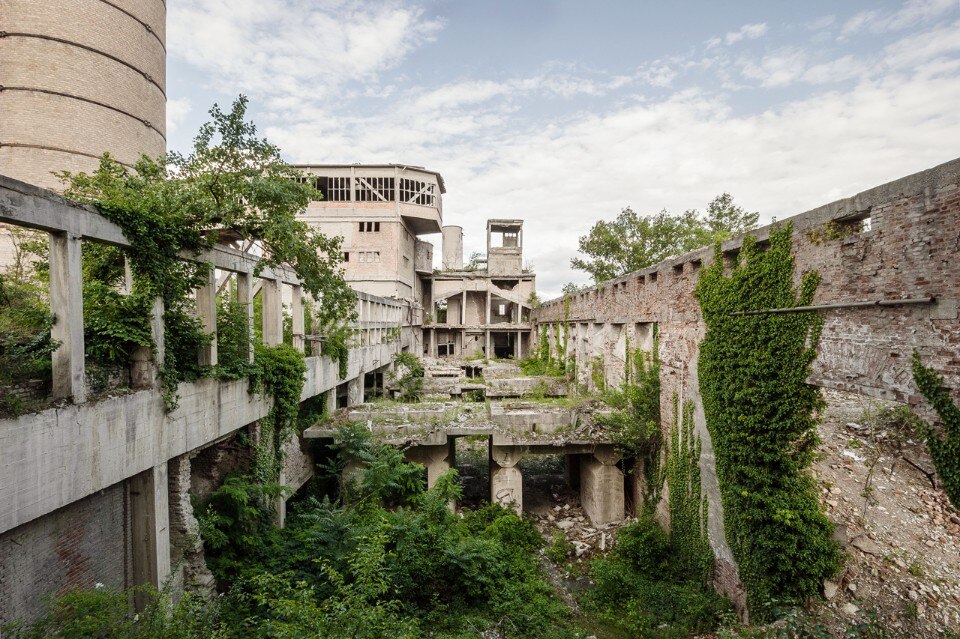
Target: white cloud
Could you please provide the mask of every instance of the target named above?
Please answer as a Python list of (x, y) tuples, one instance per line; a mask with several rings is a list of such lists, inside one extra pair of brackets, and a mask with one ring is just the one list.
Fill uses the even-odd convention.
[(211, 75), (217, 87), (232, 92), (299, 94), (303, 92), (332, 91), (351, 81), (368, 81), (399, 63), (407, 54), (433, 39), (443, 26), (441, 21), (426, 17), (422, 9), (406, 5), (398, 0), (377, 3), (366, 0), (199, 0), (189, 2), (171, 2), (169, 13), (169, 49), (172, 55)]
[(166, 104), (166, 133), (168, 137), (177, 130), (192, 110), (192, 105), (190, 99), (184, 98), (169, 99)]
[(901, 8), (895, 11), (868, 10), (855, 14), (844, 23), (842, 30), (843, 34), (847, 35), (866, 30), (875, 33), (881, 33), (899, 30), (930, 21), (950, 11), (958, 8), (958, 0), (907, 0)]
[(727, 45), (731, 45), (744, 40), (753, 40), (762, 37), (768, 31), (768, 27), (766, 23), (745, 24), (736, 31), (726, 33), (724, 40)]
[[(446, 179), (445, 222), (465, 226), (465, 253), (484, 249), (483, 220), (488, 217), (525, 218), (525, 255), (538, 272), (538, 288), (548, 296), (557, 294), (564, 282), (586, 278), (568, 268), (578, 240), (599, 217), (612, 218), (627, 204), (642, 212), (701, 208), (719, 192), (730, 191), (744, 207), (779, 219), (955, 157), (960, 126), (960, 22), (945, 23), (911, 31), (881, 49), (864, 51), (796, 44), (749, 57), (748, 52), (721, 46), (763, 36), (766, 24), (746, 25), (719, 41), (710, 56), (667, 58), (642, 63), (632, 72), (615, 75), (568, 66), (545, 66), (541, 71), (514, 77), (462, 77), (442, 85), (424, 85), (385, 70), (436, 34), (439, 24), (423, 28), (418, 35), (383, 34), (392, 45), (363, 38), (317, 44), (303, 55), (313, 68), (286, 65), (283, 51), (270, 53), (258, 32), (278, 9), (279, 0), (266, 0), (272, 8), (264, 14), (248, 0), (218, 10), (242, 14), (191, 54), (202, 68), (226, 85), (242, 75), (243, 88), (257, 84), (266, 106), (257, 116), (267, 136), (296, 162), (396, 162), (421, 165), (441, 172)], [(415, 24), (433, 23), (417, 10), (392, 2), (388, 11), (399, 11)], [(222, 64), (203, 52), (236, 52), (241, 60)], [(294, 28), (290, 50), (307, 46), (307, 33)], [(257, 45), (245, 52), (237, 34), (249, 34)], [(332, 2), (304, 4), (327, 16)], [(351, 94), (346, 84), (355, 76), (368, 79)], [(875, 29), (883, 16), (864, 18), (862, 29)], [(572, 109), (545, 107), (544, 97), (559, 105), (576, 104)], [(349, 16), (355, 5), (340, 4), (338, 11)], [(763, 93), (763, 87), (793, 89), (786, 91)], [(201, 6), (213, 12), (213, 0), (202, 0)], [(353, 59), (352, 46), (365, 53)]]

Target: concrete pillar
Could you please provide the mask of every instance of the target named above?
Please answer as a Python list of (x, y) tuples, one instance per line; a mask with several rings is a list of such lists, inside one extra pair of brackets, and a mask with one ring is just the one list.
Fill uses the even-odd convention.
[(337, 411), (337, 388), (335, 387), (325, 392), (325, 397), (324, 397), (326, 412), (327, 416), (331, 416)]
[(218, 363), (217, 354), (217, 283), (215, 269), (211, 268), (204, 278), (204, 284), (198, 288), (196, 292), (197, 312), (205, 333), (212, 336), (211, 343), (201, 348), (199, 355), (199, 364), (209, 366), (214, 366)]
[(154, 348), (146, 347), (137, 347), (132, 354), (131, 375), (131, 384), (134, 389), (152, 388), (157, 382), (160, 368), (164, 365), (165, 351), (164, 327), (163, 322), (164, 306), (162, 297), (157, 297), (154, 301), (150, 316), (151, 337), (154, 344)]
[(491, 313), (492, 295), (491, 291), (488, 290), (486, 294), (485, 320), (485, 322), (488, 326), (491, 322)]
[(357, 378), (352, 379), (347, 382), (348, 406), (353, 406), (361, 404), (365, 401), (364, 392), (364, 374), (361, 370)]
[[(168, 479), (167, 464), (163, 463), (127, 480), (129, 495), (132, 572), (132, 586), (150, 586), (160, 589), (171, 571), (170, 552)], [(134, 603), (138, 610), (144, 609), (149, 600), (145, 593), (136, 593)]]
[(304, 347), (304, 341), (305, 323), (304, 319), (302, 289), (300, 285), (294, 285), (292, 288), (291, 312), (292, 316), (292, 346), (299, 351), (303, 351)]
[(429, 329), (429, 358), (437, 358), (436, 329)]
[(467, 294), (465, 289), (462, 292), (460, 313), (461, 317), (461, 325), (466, 325), (467, 312), (466, 308), (467, 304)]
[(523, 456), (516, 448), (508, 446), (491, 446), (490, 486), (491, 494), (491, 502), (514, 509), (518, 514), (522, 514), (523, 494), (522, 474), (516, 466)]
[(276, 346), (283, 342), (282, 302), (280, 291), (280, 282), (276, 280), (269, 280), (263, 279), (261, 288), (262, 302), (263, 343), (267, 346)]
[(168, 467), (169, 521), (171, 556), (171, 567), (176, 570), (171, 587), (174, 602), (184, 590), (201, 593), (206, 596), (213, 596), (215, 592), (215, 579), (204, 561), (204, 550), (199, 531), (199, 524), (195, 516), (191, 496), (191, 463), (189, 454), (184, 454), (169, 460)]
[(619, 455), (610, 447), (603, 447), (593, 453), (582, 456), (580, 464), (580, 498), (582, 507), (594, 525), (601, 525), (622, 520), (625, 516), (624, 485), (624, 475), (616, 465)]
[[(280, 495), (277, 499), (274, 507), (275, 509), (274, 521), (278, 528), (282, 528), (285, 526), (286, 512), (286, 495)], [(285, 470), (281, 468), (278, 480), (279, 486), (286, 486), (286, 475)]]
[(248, 361), (252, 362), (254, 358), (253, 340), (254, 332), (253, 289), (253, 276), (249, 273), (237, 273), (237, 298), (239, 303), (244, 306), (246, 314), (247, 328), (247, 333), (249, 340)]
[(52, 394), (55, 399), (70, 398), (76, 403), (83, 403), (86, 399), (84, 347), (84, 327), (83, 312), (81, 242), (80, 238), (63, 233), (49, 233), (49, 278), (51, 310), (56, 319), (51, 329), (51, 338), (60, 344), (52, 354)]
[(453, 437), (446, 444), (415, 446), (407, 450), (405, 454), (408, 460), (423, 465), (427, 471), (427, 485), (428, 489), (432, 488), (440, 476), (454, 465), (454, 454), (452, 448)]
[(520, 360), (522, 356), (522, 331), (517, 331), (515, 342), (514, 355), (514, 360)]

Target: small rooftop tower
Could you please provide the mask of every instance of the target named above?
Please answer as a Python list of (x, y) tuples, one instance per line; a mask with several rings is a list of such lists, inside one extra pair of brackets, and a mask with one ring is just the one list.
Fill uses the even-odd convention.
[(522, 274), (522, 234), (523, 220), (517, 219), (490, 219), (487, 224), (487, 249), (488, 269), (489, 275), (500, 276), (514, 276)]

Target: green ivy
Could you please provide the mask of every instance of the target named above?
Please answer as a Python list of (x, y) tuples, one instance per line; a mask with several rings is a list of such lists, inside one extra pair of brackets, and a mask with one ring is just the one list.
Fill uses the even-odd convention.
[(256, 373), (251, 384), (251, 392), (262, 391), (273, 396), (273, 405), (267, 417), (260, 420), (260, 440), (253, 448), (254, 460), (251, 474), (256, 482), (263, 485), (278, 482), (284, 459), (282, 446), (296, 430), (306, 370), (305, 358), (303, 353), (285, 343), (273, 347), (257, 346), (255, 354)]
[(823, 319), (814, 313), (766, 314), (733, 316), (732, 312), (810, 305), (820, 277), (815, 273), (804, 273), (798, 288), (793, 285), (794, 260), (790, 253), (792, 227), (788, 224), (771, 232), (769, 249), (763, 252), (752, 237), (746, 237), (732, 273), (727, 277), (721, 248), (717, 244), (713, 263), (703, 270), (696, 291), (707, 327), (699, 357), (699, 384), (708, 426), (714, 446), (727, 538), (736, 559), (754, 618), (765, 619), (772, 599), (795, 603), (818, 592), (821, 582), (839, 568), (841, 554), (832, 538), (833, 525), (821, 511), (815, 481), (806, 471), (815, 452), (817, 413), (825, 405), (818, 389), (807, 383)]
[(699, 465), (701, 453), (701, 441), (694, 433), (693, 402), (684, 402), (681, 416), (676, 394), (674, 400), (674, 419), (666, 452), (665, 475), (669, 491), (670, 537), (673, 554), (672, 561), (692, 579), (697, 579), (708, 585), (713, 579), (714, 558), (707, 535), (707, 520), (708, 506), (706, 497), (702, 490)]
[(914, 351), (912, 365), (914, 381), (922, 394), (932, 406), (942, 422), (943, 437), (929, 424), (926, 428), (926, 438), (931, 457), (938, 474), (943, 482), (944, 489), (953, 505), (960, 508), (960, 409), (951, 397), (949, 389), (945, 386), (943, 377), (922, 364), (919, 354)]
[(599, 415), (596, 419), (607, 431), (608, 435), (624, 456), (643, 456), (652, 464), (650, 457), (657, 447), (660, 437), (660, 367), (658, 353), (658, 341), (655, 336), (652, 352), (648, 354), (639, 348), (631, 348), (628, 340), (626, 346), (626, 359), (624, 369), (624, 381), (621, 389), (608, 391), (604, 397), (605, 403), (614, 409), (608, 416)]

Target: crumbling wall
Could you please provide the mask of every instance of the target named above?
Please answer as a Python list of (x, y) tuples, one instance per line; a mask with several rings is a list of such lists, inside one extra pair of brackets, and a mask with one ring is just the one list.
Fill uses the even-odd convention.
[(128, 582), (129, 554), (125, 535), (127, 516), (125, 486), (120, 483), (20, 526), (0, 535), (0, 625), (19, 619), (32, 619), (42, 612), (46, 603), (45, 596), (62, 593), (72, 588), (93, 588), (99, 583), (112, 588), (123, 588)]
[[(919, 405), (920, 397), (911, 377), (910, 356), (915, 349), (926, 363), (944, 376), (949, 387), (960, 390), (960, 324), (957, 320), (960, 295), (960, 263), (955, 258), (960, 246), (960, 160), (956, 160), (789, 218), (793, 226), (793, 253), (796, 259), (795, 278), (812, 269), (823, 277), (813, 303), (818, 305), (881, 300), (921, 300), (916, 304), (832, 309), (824, 312), (825, 322), (810, 382), (821, 386)], [(735, 599), (743, 593), (723, 533), (721, 504), (697, 381), (696, 360), (705, 327), (694, 292), (700, 270), (714, 258), (713, 248), (708, 247), (626, 275), (568, 298), (548, 301), (533, 313), (539, 331), (547, 330), (553, 342), (557, 324), (566, 322), (571, 329), (567, 352), (576, 358), (578, 380), (592, 386), (591, 366), (602, 357), (605, 379), (617, 381), (617, 341), (606, 338), (613, 326), (634, 327), (635, 341), (649, 343), (649, 326), (657, 323), (661, 369), (661, 427), (666, 434), (674, 419), (674, 397), (694, 401), (696, 427), (702, 441), (701, 472), (710, 507), (708, 529), (717, 562), (716, 585)], [(734, 261), (743, 239), (734, 238), (722, 244), (724, 260)], [(772, 229), (769, 225), (752, 232), (762, 247)], [(935, 298), (936, 303), (922, 303), (923, 298)]]

